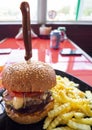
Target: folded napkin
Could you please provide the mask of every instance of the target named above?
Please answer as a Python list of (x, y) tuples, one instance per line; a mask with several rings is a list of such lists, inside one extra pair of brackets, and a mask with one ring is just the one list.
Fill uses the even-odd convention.
[[(23, 33), (22, 28), (20, 28), (18, 33), (15, 37), (15, 39), (23, 39)], [(36, 33), (31, 29), (31, 37), (34, 38), (38, 37)]]

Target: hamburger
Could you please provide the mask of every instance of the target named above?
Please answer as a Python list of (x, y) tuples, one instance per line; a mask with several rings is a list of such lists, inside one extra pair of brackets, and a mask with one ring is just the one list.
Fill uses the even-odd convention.
[(30, 124), (38, 122), (44, 118), (47, 115), (48, 111), (52, 109), (54, 104), (53, 99), (51, 95), (50, 89), (55, 86), (56, 82), (56, 77), (55, 72), (51, 66), (45, 63), (41, 62), (32, 61), (29, 63), (26, 62), (22, 63), (15, 63), (5, 68), (2, 73), (2, 83), (5, 89), (5, 91), (3, 94), (3, 99), (5, 102), (5, 109), (8, 116), (14, 121), (21, 124)]

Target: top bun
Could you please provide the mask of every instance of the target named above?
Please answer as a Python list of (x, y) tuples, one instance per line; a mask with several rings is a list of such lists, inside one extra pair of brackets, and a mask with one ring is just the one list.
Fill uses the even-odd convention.
[(5, 68), (2, 74), (2, 83), (5, 88), (10, 91), (21, 92), (28, 92), (41, 91), (45, 91), (55, 86), (56, 82), (56, 76), (55, 72), (51, 66), (45, 63), (38, 61), (40, 62), (36, 61), (32, 61), (29, 63), (25, 63), (27, 62), (22, 63), (18, 63), (12, 64), (12, 65)]

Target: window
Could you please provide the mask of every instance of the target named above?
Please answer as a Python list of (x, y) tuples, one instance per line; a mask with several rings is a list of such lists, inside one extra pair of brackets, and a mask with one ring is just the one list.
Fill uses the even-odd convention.
[(92, 21), (92, 0), (81, 0), (79, 7), (79, 11), (77, 20), (86, 21)]
[(92, 0), (2, 0), (2, 2), (0, 4), (0, 22), (5, 21), (12, 21), (16, 22), (17, 21), (21, 21), (22, 19), (20, 7), (20, 5), (22, 1), (26, 1), (29, 2), (30, 6), (31, 22), (35, 21), (39, 23), (44, 23), (50, 21), (48, 22), (57, 21), (55, 22), (60, 21), (92, 21)]
[(77, 1), (78, 0), (47, 0), (47, 21), (68, 21), (75, 20), (76, 16)]
[[(21, 14), (20, 5), (23, 0), (2, 0), (2, 2), (0, 4), (0, 21), (20, 21), (22, 18)], [(31, 14), (31, 18), (33, 21), (37, 21), (37, 4), (38, 0), (26, 0), (24, 1), (28, 1), (31, 7), (30, 10)]]

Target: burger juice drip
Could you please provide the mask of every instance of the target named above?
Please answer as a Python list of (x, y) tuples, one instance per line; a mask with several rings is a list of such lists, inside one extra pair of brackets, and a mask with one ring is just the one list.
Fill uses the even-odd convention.
[[(51, 96), (51, 92), (49, 91), (45, 92), (41, 92), (29, 93), (23, 93), (23, 97), (12, 97), (11, 94), (10, 96), (8, 92), (5, 92), (4, 97), (4, 99), (6, 102), (7, 107), (12, 110), (19, 113), (26, 113), (24, 114), (28, 113), (32, 113), (38, 111), (42, 111), (47, 104), (52, 101), (53, 101), (52, 97)], [(29, 98), (28, 96), (29, 94)]]

